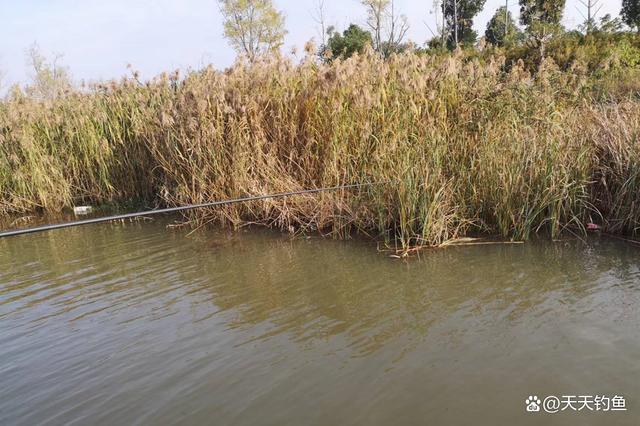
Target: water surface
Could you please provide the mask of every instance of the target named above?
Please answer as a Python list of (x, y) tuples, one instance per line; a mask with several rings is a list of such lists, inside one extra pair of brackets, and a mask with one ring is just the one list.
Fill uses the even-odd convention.
[[(640, 424), (640, 260), (638, 248), (617, 242), (594, 240), (587, 245), (576, 242), (454, 248), (430, 251), (407, 263), (385, 257), (369, 243), (297, 238), (256, 230), (234, 234), (211, 230), (189, 236), (185, 230), (169, 230), (161, 222), (95, 225), (0, 240), (0, 424), (173, 424), (267, 425), (542, 424)], [(530, 395), (623, 395), (627, 402), (627, 412), (538, 414), (526, 413), (524, 399)]]

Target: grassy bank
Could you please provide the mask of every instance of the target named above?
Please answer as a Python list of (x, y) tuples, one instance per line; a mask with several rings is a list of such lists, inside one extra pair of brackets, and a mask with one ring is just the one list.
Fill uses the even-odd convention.
[(184, 77), (163, 76), (145, 85), (132, 79), (73, 93), (51, 102), (36, 101), (17, 94), (0, 105), (0, 213), (17, 213), (41, 209), (56, 211), (80, 202), (95, 203), (139, 199), (171, 205), (205, 202), (248, 194), (259, 194), (366, 181), (393, 181), (386, 185), (360, 190), (264, 201), (198, 212), (195, 220), (228, 224), (258, 222), (285, 229), (330, 230), (341, 236), (356, 229), (377, 237), (384, 236), (403, 246), (440, 243), (474, 231), (523, 240), (540, 231), (556, 236), (567, 226), (580, 228), (589, 220), (603, 223), (609, 232), (635, 235), (640, 219), (640, 103), (636, 91), (637, 74), (632, 68), (597, 74), (577, 67), (564, 72), (549, 60), (533, 75), (521, 65), (506, 66), (499, 56), (472, 58), (459, 55), (439, 57), (406, 53), (384, 61), (371, 54), (329, 64), (319, 64), (310, 58), (298, 64), (276, 57), (251, 65), (240, 63), (223, 73), (209, 68)]

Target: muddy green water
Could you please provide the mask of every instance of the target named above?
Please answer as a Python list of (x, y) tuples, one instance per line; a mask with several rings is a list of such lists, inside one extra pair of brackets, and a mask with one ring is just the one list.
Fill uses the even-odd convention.
[[(595, 239), (587, 245), (576, 243), (537, 243), (515, 246), (482, 246), (431, 251), (407, 263), (385, 257), (369, 243), (297, 238), (256, 230), (233, 235), (212, 231), (189, 236), (186, 231), (165, 229), (165, 223), (106, 224), (0, 240), (0, 425), (74, 424), (371, 425), (640, 424), (640, 250), (633, 245)], [(530, 395), (617, 395), (626, 397), (627, 412), (598, 412), (526, 413), (524, 400)]]

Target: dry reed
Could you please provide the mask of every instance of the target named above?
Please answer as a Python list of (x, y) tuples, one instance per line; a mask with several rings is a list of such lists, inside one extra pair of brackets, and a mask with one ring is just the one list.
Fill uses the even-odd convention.
[(383, 60), (371, 53), (323, 65), (308, 57), (299, 64), (274, 56), (252, 65), (240, 61), (224, 73), (209, 68), (181, 78), (164, 75), (144, 85), (132, 78), (72, 94), (48, 103), (17, 95), (0, 104), (0, 213), (21, 213), (41, 209), (56, 211), (80, 202), (100, 203), (136, 199), (179, 205), (234, 197), (360, 182), (390, 181), (394, 183), (361, 190), (256, 202), (196, 212), (193, 220), (238, 225), (255, 221), (286, 230), (321, 230), (344, 236), (355, 230), (382, 237), (402, 247), (440, 244), (479, 231), (521, 241), (542, 230), (555, 238), (566, 226), (580, 227), (588, 220), (603, 221), (608, 232), (636, 234), (640, 217), (640, 101), (629, 96), (606, 102), (591, 98), (592, 77), (576, 72), (562, 72), (549, 61), (533, 76), (516, 64), (507, 71), (502, 58), (470, 59), (459, 54), (443, 58), (405, 54)]

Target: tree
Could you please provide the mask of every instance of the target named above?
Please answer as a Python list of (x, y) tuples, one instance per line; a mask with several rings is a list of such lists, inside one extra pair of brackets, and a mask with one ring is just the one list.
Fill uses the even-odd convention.
[(312, 13), (313, 18), (319, 26), (319, 34), (320, 32), (322, 46), (326, 45), (327, 40), (326, 37), (328, 33), (326, 26), (325, 9), (325, 0), (317, 0), (315, 5), (315, 9)]
[(621, 15), (624, 21), (629, 27), (634, 28), (640, 33), (640, 0), (622, 0), (622, 8)]
[(244, 54), (253, 62), (261, 54), (279, 49), (282, 45), (286, 31), (284, 27), (284, 15), (275, 9), (271, 0), (219, 0), (221, 13), (224, 18), (224, 34), (233, 48), (240, 54)]
[(541, 60), (545, 58), (546, 54), (546, 45), (552, 37), (561, 31), (561, 22), (566, 0), (519, 0), (520, 4), (520, 18), (521, 24), (525, 26), (528, 34), (538, 46)]
[(34, 72), (31, 78), (31, 82), (26, 88), (26, 93), (32, 97), (41, 100), (52, 100), (62, 95), (72, 88), (72, 83), (70, 73), (67, 67), (60, 65), (62, 55), (54, 55), (53, 60), (48, 60), (35, 42), (27, 51), (27, 62)]
[(602, 7), (600, 0), (578, 0), (583, 6), (586, 10), (586, 14), (579, 10), (585, 20), (583, 27), (586, 34), (593, 32), (597, 27), (597, 23), (596, 18)]
[(442, 3), (443, 13), (445, 24), (447, 45), (451, 48), (455, 48), (461, 43), (467, 45), (474, 44), (477, 38), (477, 34), (473, 29), (473, 19), (483, 8), (486, 0), (444, 0)]
[(562, 19), (564, 9), (566, 0), (520, 0), (520, 6), (521, 16), (520, 14), (521, 23), (528, 28), (539, 22), (543, 24), (552, 25), (559, 25)]
[(387, 58), (391, 53), (400, 51), (409, 28), (408, 20), (405, 15), (398, 15), (396, 11), (395, 0), (361, 0), (362, 5), (367, 9), (367, 24), (372, 32), (373, 48)]
[(600, 20), (600, 22), (598, 26), (597, 31), (604, 33), (611, 34), (619, 32), (623, 30), (624, 26), (623, 22), (618, 17), (614, 18), (609, 14), (605, 14)]
[(331, 52), (330, 58), (342, 58), (344, 59), (350, 57), (356, 52), (361, 53), (367, 45), (371, 45), (373, 41), (371, 33), (363, 29), (355, 24), (351, 24), (342, 34), (342, 35), (331, 27), (329, 29), (329, 34), (330, 36), (326, 45), (322, 49), (323, 56), (329, 56), (325, 54)]
[(405, 50), (406, 46), (404, 42), (405, 37), (409, 29), (409, 25), (407, 17), (404, 15), (398, 15), (396, 12), (395, 1), (391, 0), (390, 3), (388, 37), (382, 49), (385, 56), (387, 56), (394, 52)]
[(487, 25), (485, 35), (487, 42), (497, 46), (504, 46), (515, 42), (522, 37), (522, 32), (515, 24), (515, 22), (511, 14), (504, 5), (498, 9)]
[(433, 37), (428, 43), (430, 48), (435, 49), (443, 48), (446, 40), (445, 21), (443, 14), (442, 16), (443, 8), (443, 0), (432, 0), (432, 8), (429, 13), (435, 15), (435, 33), (425, 21), (425, 24), (432, 33)]
[(373, 39), (374, 47), (377, 51), (382, 43), (382, 34), (384, 23), (385, 15), (389, 4), (389, 0), (363, 0), (362, 3), (365, 7), (367, 11), (367, 24), (373, 32)]

